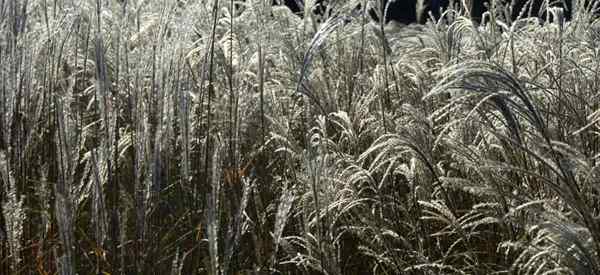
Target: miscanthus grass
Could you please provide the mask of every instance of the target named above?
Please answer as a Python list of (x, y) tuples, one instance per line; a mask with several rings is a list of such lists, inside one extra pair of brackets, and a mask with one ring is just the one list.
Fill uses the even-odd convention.
[[(289, 9), (260, 0), (150, 1), (0, 1), (0, 274), (547, 274), (600, 274), (600, 134), (600, 66), (598, 2), (573, 0), (571, 21), (566, 22), (561, 7), (548, 8), (543, 21), (530, 17), (529, 4), (516, 13), (508, 1), (492, 1), (480, 24), (471, 22), (471, 1), (457, 1), (437, 19), (430, 18), (424, 26), (374, 22), (355, 6), (373, 7), (381, 15), (388, 7), (366, 1), (332, 1), (324, 15), (295, 16)], [(313, 10), (317, 1), (305, 1), (304, 10)], [(427, 1), (419, 1), (416, 9), (422, 10)]]

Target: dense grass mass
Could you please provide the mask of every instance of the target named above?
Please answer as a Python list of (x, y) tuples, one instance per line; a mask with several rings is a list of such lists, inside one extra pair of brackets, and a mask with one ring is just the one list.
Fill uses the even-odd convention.
[(91, 0), (0, 0), (0, 274), (600, 274), (600, 22), (593, 15), (597, 4), (573, 0), (573, 20), (564, 22), (559, 8), (550, 9), (553, 21), (504, 17), (512, 7), (494, 0), (481, 25), (473, 24), (464, 1), (456, 1), (441, 19), (418, 25), (371, 22), (368, 16), (353, 9), (365, 0), (334, 1), (332, 14), (322, 19), (310, 14), (302, 20), (285, 7), (270, 6), (272, 0), (207, 0), (193, 1)]

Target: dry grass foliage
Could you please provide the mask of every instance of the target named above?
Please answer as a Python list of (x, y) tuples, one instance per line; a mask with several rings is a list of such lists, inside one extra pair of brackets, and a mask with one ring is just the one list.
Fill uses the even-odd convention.
[[(573, 21), (564, 22), (560, 8), (550, 10), (556, 20), (546, 23), (523, 16), (514, 20), (503, 17), (510, 5), (498, 0), (480, 26), (468, 19), (468, 1), (459, 1), (441, 18), (420, 26), (385, 25), (354, 9), (355, 5), (374, 6), (370, 1), (331, 1), (331, 15), (298, 17), (284, 7), (271, 7), (271, 0), (129, 1), (0, 1), (0, 274), (541, 274), (600, 274), (600, 58), (597, 1), (575, 1)], [(316, 1), (306, 1), (305, 10), (311, 10)]]

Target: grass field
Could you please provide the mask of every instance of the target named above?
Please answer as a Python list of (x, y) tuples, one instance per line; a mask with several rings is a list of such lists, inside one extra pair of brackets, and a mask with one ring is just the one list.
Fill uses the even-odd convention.
[[(142, 0), (0, 0), (0, 274), (540, 274), (600, 274), (600, 22), (594, 15), (599, 3), (573, 0), (573, 19), (566, 22), (559, 7), (551, 9), (547, 18), (505, 18), (511, 7), (495, 0), (481, 25), (471, 22), (465, 1), (458, 1), (441, 18), (422, 25), (382, 24), (353, 9), (358, 4), (367, 6), (366, 0), (333, 1), (330, 17), (298, 17), (285, 7), (272, 7), (269, 0), (146, 1)], [(308, 12), (315, 1), (305, 1)]]

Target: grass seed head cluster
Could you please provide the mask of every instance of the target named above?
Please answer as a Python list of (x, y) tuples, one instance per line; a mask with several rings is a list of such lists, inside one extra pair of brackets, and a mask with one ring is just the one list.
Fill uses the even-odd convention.
[[(457, 1), (439, 18), (422, 25), (397, 25), (374, 22), (353, 7), (371, 5), (363, 1), (331, 1), (332, 13), (299, 17), (283, 6), (271, 6), (271, 0), (137, 1), (55, 1), (0, 1), (0, 274), (102, 274), (357, 274), (600, 274), (600, 127), (600, 25), (595, 1), (573, 1), (573, 20), (564, 22), (559, 8), (549, 10), (555, 20), (543, 21), (524, 17), (506, 19), (511, 1), (494, 1), (480, 26), (469, 19), (468, 1)], [(306, 1), (306, 11), (316, 4)]]

